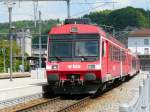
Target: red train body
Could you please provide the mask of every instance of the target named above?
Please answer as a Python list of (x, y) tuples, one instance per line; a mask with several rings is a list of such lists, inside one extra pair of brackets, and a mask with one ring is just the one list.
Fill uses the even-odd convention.
[(99, 27), (94, 25), (82, 24), (67, 24), (65, 25), (57, 26), (51, 29), (49, 33), (48, 44), (48, 56), (46, 65), (47, 81), (48, 81), (47, 90), (48, 92), (52, 92), (55, 94), (95, 94), (99, 90), (103, 90), (109, 84), (117, 80), (122, 80), (129, 76), (135, 75), (140, 69), (140, 65), (138, 57), (130, 52), (129, 50), (124, 47), (124, 45), (119, 42), (115, 39), (109, 36)]

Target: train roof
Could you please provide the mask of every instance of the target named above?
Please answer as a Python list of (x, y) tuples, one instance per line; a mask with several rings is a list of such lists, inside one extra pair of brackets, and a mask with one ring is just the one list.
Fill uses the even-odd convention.
[(57, 35), (62, 34), (71, 34), (72, 33), (71, 30), (72, 28), (76, 28), (78, 31), (77, 30), (76, 34), (96, 34), (101, 33), (105, 34), (100, 27), (94, 26), (96, 25), (82, 24), (64, 24), (66, 25), (62, 25), (54, 27), (53, 27), (49, 33), (50, 34), (59, 34)]

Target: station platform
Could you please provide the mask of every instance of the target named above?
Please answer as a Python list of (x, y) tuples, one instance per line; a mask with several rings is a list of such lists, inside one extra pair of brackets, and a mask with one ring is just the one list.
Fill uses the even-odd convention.
[[(15, 78), (21, 78), (26, 77), (30, 77), (32, 75), (28, 72), (14, 72), (16, 73), (12, 73), (12, 77)], [(8, 79), (10, 77), (10, 73), (0, 73), (0, 79)]]
[(13, 81), (11, 81), (8, 79), (0, 79), (0, 101), (2, 101), (12, 99), (17, 97), (21, 97), (34, 94), (42, 92), (42, 85), (45, 84), (46, 84), (46, 78), (41, 78), (43, 79), (38, 78), (27, 77), (23, 78), (13, 78)]

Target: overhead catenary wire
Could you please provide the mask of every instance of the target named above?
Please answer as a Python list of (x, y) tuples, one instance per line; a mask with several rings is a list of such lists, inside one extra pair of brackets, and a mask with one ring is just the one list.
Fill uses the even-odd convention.
[[(87, 4), (90, 9), (92, 6), (90, 6), (90, 4)], [(88, 3), (87, 0), (83, 0), (86, 2), (84, 3)]]
[(105, 5), (107, 5), (107, 3), (105, 3), (100, 5), (99, 5), (95, 7), (92, 7), (88, 9), (75, 14), (71, 15), (71, 17), (74, 17), (82, 14), (86, 12), (88, 12), (92, 10), (96, 9)]
[[(106, 4), (113, 3), (115, 2), (106, 2), (108, 1), (104, 2), (87, 2), (87, 0), (84, 1), (86, 2), (71, 2), (69, 3), (73, 5), (74, 4), (78, 4), (82, 5), (80, 4), (86, 5), (87, 4), (90, 8), (88, 9), (92, 9), (90, 5), (91, 4), (104, 3), (108, 3)], [(38, 8), (37, 10), (38, 6), (38, 2), (42, 2), (39, 0), (33, 0), (33, 4), (34, 14), (34, 20), (35, 24), (34, 22), (36, 28), (36, 26), (37, 12)], [(18, 0), (19, 2), (19, 8), (20, 6), (20, 2), (22, 1)], [(84, 12), (84, 11), (83, 10), (83, 12)], [(80, 12), (79, 11), (79, 13), (80, 13)]]
[(119, 3), (117, 2), (87, 2), (87, 0), (84, 1), (86, 2), (70, 2), (70, 4), (75, 4), (80, 5), (78, 4), (83, 5), (81, 4), (86, 5), (87, 3), (87, 5), (91, 4), (104, 3)]

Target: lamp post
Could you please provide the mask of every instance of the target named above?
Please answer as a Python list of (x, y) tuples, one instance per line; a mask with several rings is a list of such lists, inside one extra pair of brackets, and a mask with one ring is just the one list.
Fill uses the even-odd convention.
[(23, 36), (22, 37), (22, 43), (21, 47), (22, 59), (22, 72), (24, 72), (24, 67), (25, 69), (24, 65), (24, 61), (25, 51), (25, 29), (22, 29)]
[(41, 44), (41, 11), (39, 11), (39, 68), (41, 68), (41, 61), (42, 63), (41, 58), (41, 49), (42, 51)]
[(13, 37), (12, 32), (12, 24), (11, 20), (12, 16), (11, 18), (12, 14), (12, 7), (8, 7), (9, 15), (9, 30), (10, 44), (10, 81), (12, 81), (12, 41)]
[(12, 81), (12, 59), (13, 61), (12, 56), (12, 42), (13, 38), (12, 31), (14, 28), (12, 25), (12, 8), (15, 3), (10, 1), (9, 1), (4, 4), (6, 4), (8, 8), (9, 18), (9, 31), (10, 45), (10, 81)]

